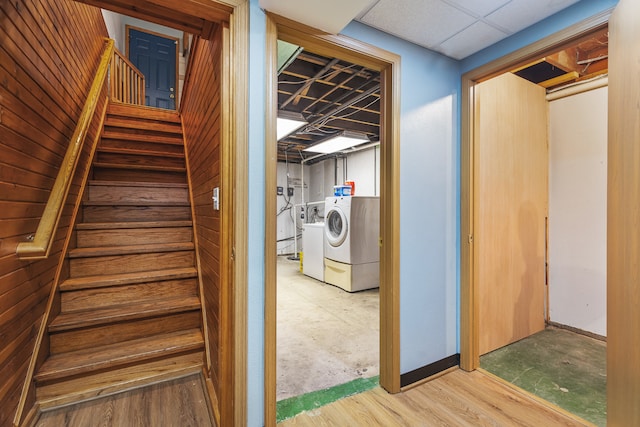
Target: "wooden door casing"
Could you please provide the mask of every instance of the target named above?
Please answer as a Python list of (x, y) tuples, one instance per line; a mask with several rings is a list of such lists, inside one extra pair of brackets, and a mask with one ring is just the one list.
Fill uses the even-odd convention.
[(545, 250), (548, 185), (547, 105), (544, 89), (510, 73), (476, 84), (475, 92), (476, 100), (475, 132), (477, 137), (474, 151), (475, 165), (474, 190), (475, 210), (474, 214), (475, 274), (474, 279), (478, 288), (479, 316), (479, 353), (483, 354), (528, 336), (543, 329), (545, 324)]

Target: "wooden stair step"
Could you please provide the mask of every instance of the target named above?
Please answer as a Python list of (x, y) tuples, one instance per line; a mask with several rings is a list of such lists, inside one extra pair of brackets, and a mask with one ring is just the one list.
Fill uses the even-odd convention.
[(140, 165), (115, 163), (97, 162), (93, 162), (94, 167), (102, 168), (117, 169), (129, 169), (157, 171), (186, 173), (186, 168), (182, 167), (176, 167), (149, 165)]
[(145, 222), (153, 219), (174, 220), (190, 220), (191, 216), (191, 210), (189, 203), (183, 203), (178, 206), (172, 205), (158, 205), (154, 206), (144, 205), (119, 205), (111, 203), (110, 204), (90, 205), (85, 203), (83, 207), (83, 219), (86, 223), (97, 222), (102, 223), (110, 221)]
[(176, 243), (168, 243), (160, 245), (156, 244), (125, 245), (121, 246), (113, 246), (82, 248), (76, 248), (69, 251), (67, 256), (70, 258), (83, 258), (107, 256), (118, 255), (136, 254), (157, 253), (168, 252), (189, 251), (194, 249), (194, 244), (191, 242), (180, 242)]
[(80, 311), (64, 312), (60, 313), (49, 325), (49, 331), (52, 333), (100, 325), (110, 324), (130, 320), (148, 318), (200, 309), (201, 305), (198, 297), (194, 296), (189, 297), (158, 299), (154, 301), (149, 301)]
[(171, 251), (165, 252), (155, 251), (147, 253), (137, 253), (106, 256), (98, 256), (75, 258), (69, 258), (69, 271), (70, 277), (77, 277), (94, 276), (100, 274), (110, 275), (114, 274), (152, 271), (164, 269), (193, 267), (195, 264), (195, 250), (183, 250), (181, 251)]
[(140, 133), (127, 132), (124, 130), (117, 128), (105, 128), (102, 134), (102, 139), (116, 140), (138, 142), (144, 142), (160, 144), (184, 146), (184, 142), (182, 135), (172, 134), (162, 134)]
[(98, 150), (134, 150), (155, 153), (159, 155), (164, 155), (168, 154), (185, 156), (184, 146), (182, 141), (171, 141), (171, 143), (167, 143), (160, 141), (133, 140), (129, 138), (108, 138), (103, 135), (98, 146)]
[(77, 278), (70, 278), (61, 283), (60, 287), (60, 291), (64, 292), (85, 289), (119, 286), (157, 281), (163, 281), (189, 278), (193, 278), (197, 276), (197, 272), (195, 268), (175, 268), (177, 269), (155, 270), (157, 271), (127, 273), (107, 275), (92, 276), (88, 276)]
[(188, 226), (184, 227), (138, 228), (119, 229), (81, 230), (77, 230), (76, 243), (78, 248), (117, 246), (120, 247), (130, 245), (133, 241), (138, 245), (147, 244), (151, 245), (153, 244), (160, 245), (176, 243), (184, 243), (193, 241), (193, 228)]
[(105, 346), (98, 348), (85, 349), (51, 356), (44, 362), (40, 370), (34, 377), (38, 383), (50, 382), (61, 379), (119, 367), (129, 366), (133, 364), (173, 355), (201, 350), (204, 345), (202, 334), (199, 329), (190, 330), (159, 335)]
[(76, 224), (76, 230), (96, 230), (119, 229), (129, 229), (152, 228), (161, 228), (184, 227), (191, 227), (194, 223), (191, 221), (141, 221), (137, 222), (104, 222), (82, 223)]
[(193, 352), (150, 361), (131, 366), (121, 367), (80, 377), (68, 379), (60, 382), (38, 386), (36, 390), (36, 398), (39, 408), (43, 410), (102, 397), (165, 380), (179, 377), (194, 373), (200, 373), (204, 365), (204, 356), (202, 352)]
[(164, 202), (177, 201), (183, 202), (189, 200), (188, 186), (153, 186), (133, 185), (129, 184), (125, 185), (120, 185), (110, 180), (111, 185), (95, 185), (91, 182), (87, 188), (86, 195), (88, 201), (108, 201), (112, 202), (127, 201), (139, 202), (154, 201)]
[(132, 187), (138, 187), (161, 188), (181, 188), (188, 189), (188, 184), (182, 183), (175, 183), (153, 182), (120, 181), (96, 180), (91, 180), (87, 183), (92, 186), (109, 186)]
[(152, 107), (123, 103), (114, 102), (112, 101), (109, 106), (107, 112), (108, 115), (132, 117), (142, 119), (146, 119), (168, 121), (175, 123), (181, 123), (179, 113), (174, 110), (161, 109)]
[(178, 123), (171, 123), (160, 121), (150, 121), (135, 119), (130, 119), (123, 116), (119, 116), (107, 115), (104, 124), (106, 126), (127, 129), (133, 129), (142, 131), (159, 132), (167, 134), (182, 135), (182, 126)]
[(132, 148), (108, 147), (98, 147), (97, 151), (103, 153), (120, 154), (124, 154), (130, 156), (147, 156), (162, 157), (171, 158), (184, 159), (184, 153), (175, 153), (159, 151), (147, 150), (136, 149)]
[(149, 201), (145, 200), (137, 201), (122, 201), (118, 200), (110, 201), (88, 201), (83, 201), (83, 206), (132, 206), (163, 207), (161, 206), (170, 207), (176, 207), (185, 206), (190, 207), (190, 201)]
[(184, 167), (185, 163), (185, 159), (183, 155), (165, 155), (161, 152), (160, 155), (156, 155), (146, 152), (133, 152), (127, 153), (113, 152), (98, 150), (96, 154), (96, 158), (95, 162), (109, 164), (119, 164), (129, 166), (138, 166), (173, 167)]

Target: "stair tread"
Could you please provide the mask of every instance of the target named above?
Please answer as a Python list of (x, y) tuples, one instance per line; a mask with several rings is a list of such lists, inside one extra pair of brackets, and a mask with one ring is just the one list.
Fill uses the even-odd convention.
[(76, 230), (95, 230), (118, 229), (129, 229), (152, 228), (186, 227), (190, 227), (193, 225), (192, 221), (157, 221), (123, 222), (100, 222), (80, 223), (76, 225)]
[(176, 123), (180, 123), (180, 114), (175, 110), (162, 109), (149, 106), (138, 105), (125, 103), (116, 102), (112, 101), (109, 106), (107, 113), (108, 115), (117, 116), (135, 117), (143, 119), (163, 120)]
[(170, 333), (93, 348), (74, 351), (50, 356), (43, 364), (40, 370), (35, 376), (36, 381), (43, 382), (94, 372), (106, 369), (124, 366), (143, 361), (179, 353), (198, 350), (204, 347), (202, 332), (198, 329)]
[(172, 158), (177, 158), (182, 159), (185, 157), (183, 153), (171, 153), (159, 151), (146, 150), (132, 149), (122, 148), (102, 147), (98, 147), (96, 151), (100, 152), (116, 154), (122, 154), (144, 156), (150, 156)]
[(131, 366), (120, 367), (106, 372), (100, 372), (77, 378), (72, 378), (57, 383), (38, 386), (36, 390), (36, 398), (40, 409), (47, 409), (72, 403), (76, 403), (98, 397), (102, 397), (156, 382), (195, 373), (200, 373), (204, 365), (204, 356), (200, 351), (186, 354), (173, 356), (159, 360), (153, 360)]
[(139, 165), (129, 164), (115, 163), (99, 162), (95, 162), (92, 164), (96, 167), (118, 169), (124, 169), (147, 170), (159, 171), (174, 172), (186, 172), (186, 168), (182, 167), (155, 166), (153, 165)]
[(49, 332), (58, 332), (92, 326), (114, 323), (128, 320), (146, 318), (161, 315), (200, 309), (200, 302), (198, 297), (194, 296), (189, 297), (156, 299), (156, 300), (145, 302), (138, 302), (130, 304), (78, 311), (60, 313), (49, 325)]
[(118, 181), (96, 180), (90, 180), (88, 185), (95, 186), (108, 186), (131, 187), (147, 187), (154, 188), (152, 187), (165, 188), (188, 188), (188, 184), (184, 183), (175, 183), (153, 182), (131, 181)]
[(153, 201), (149, 200), (131, 201), (111, 200), (113, 201), (83, 201), (83, 206), (142, 206), (146, 207), (159, 206), (176, 207), (185, 206), (189, 207), (190, 203), (188, 200), (184, 201)]
[(137, 130), (138, 131), (154, 133), (153, 132), (171, 135), (182, 135), (182, 129), (179, 123), (151, 119), (151, 121), (145, 120), (132, 120), (126, 116), (112, 115), (108, 115), (105, 119), (104, 125), (116, 128)]
[(111, 275), (87, 276), (76, 278), (70, 278), (61, 283), (60, 288), (61, 292), (115, 286), (120, 286), (132, 284), (162, 281), (197, 277), (197, 273), (196, 268), (181, 268), (140, 272), (115, 274)]
[(143, 134), (136, 134), (123, 131), (119, 131), (112, 129), (105, 129), (102, 134), (101, 139), (121, 140), (147, 142), (158, 144), (185, 146), (181, 135), (173, 134), (163, 136)]
[(77, 248), (71, 250), (67, 253), (69, 258), (80, 258), (118, 255), (167, 252), (186, 251), (194, 249), (194, 244), (191, 242), (180, 242), (176, 243), (168, 243), (160, 245), (156, 244), (127, 245), (117, 246), (99, 247)]

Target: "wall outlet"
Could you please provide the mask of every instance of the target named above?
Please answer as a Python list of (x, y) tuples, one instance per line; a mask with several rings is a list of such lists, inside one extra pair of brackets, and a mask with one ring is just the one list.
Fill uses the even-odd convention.
[(288, 196), (291, 197), (294, 195), (294, 189), (293, 187), (289, 187), (287, 188)]

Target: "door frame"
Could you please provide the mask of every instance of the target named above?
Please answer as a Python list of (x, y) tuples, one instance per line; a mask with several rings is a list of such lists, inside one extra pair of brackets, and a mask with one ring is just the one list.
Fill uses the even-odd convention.
[(130, 55), (130, 30), (133, 30), (174, 41), (176, 42), (175, 57), (174, 59), (175, 63), (174, 90), (174, 111), (179, 111), (178, 87), (179, 85), (179, 63), (180, 39), (164, 34), (127, 24), (125, 26), (125, 54), (127, 59), (133, 64)]
[(474, 247), (474, 200), (481, 195), (474, 195), (474, 148), (477, 142), (474, 132), (475, 113), (474, 84), (484, 81), (558, 50), (566, 47), (592, 32), (607, 25), (613, 7), (587, 19), (529, 45), (463, 74), (461, 85), (461, 217), (460, 326), (460, 368), (471, 372), (480, 366), (479, 341), (479, 320), (478, 287), (475, 282)]
[(277, 228), (275, 215), (277, 199), (272, 189), (276, 187), (277, 153), (276, 127), (277, 107), (277, 39), (300, 45), (318, 54), (335, 57), (379, 71), (381, 75), (381, 131), (385, 142), (381, 146), (380, 231), (380, 385), (392, 394), (400, 391), (399, 263), (399, 177), (400, 59), (398, 55), (345, 36), (328, 34), (276, 15), (267, 13), (266, 50), (267, 89), (266, 122), (265, 209), (265, 412), (265, 426), (275, 425), (276, 415), (276, 321), (277, 301), (276, 240)]

